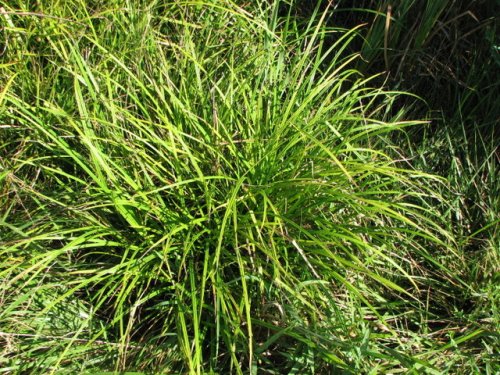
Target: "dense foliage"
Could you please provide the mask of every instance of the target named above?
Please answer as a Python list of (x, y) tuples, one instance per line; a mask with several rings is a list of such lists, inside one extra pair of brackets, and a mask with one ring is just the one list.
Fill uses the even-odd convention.
[[(450, 1), (381, 2), (209, 1), (19, 1), (0, 2), (0, 308), (0, 370), (7, 373), (87, 373), (110, 372), (157, 373), (494, 373), (500, 370), (498, 359), (500, 234), (498, 229), (500, 200), (498, 133), (498, 86), (489, 77), (499, 65), (496, 20), (485, 14), (491, 5), (473, 1), (468, 6)], [(462, 42), (465, 52), (454, 54), (447, 48), (459, 48)]]

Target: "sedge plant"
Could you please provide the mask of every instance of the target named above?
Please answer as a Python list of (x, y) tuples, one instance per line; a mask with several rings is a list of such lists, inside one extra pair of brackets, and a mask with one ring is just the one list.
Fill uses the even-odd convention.
[(227, 1), (112, 1), (88, 2), (75, 0), (31, 5), (19, 0), (1, 8), (4, 48), (1, 65), (0, 128), (0, 305), (1, 370), (14, 373), (110, 372), (177, 373), (300, 373), (418, 371), (438, 372), (439, 366), (422, 354), (448, 343), (435, 342), (432, 335), (422, 336), (419, 325), (428, 309), (428, 301), (447, 303), (446, 285), (464, 283), (441, 259), (464, 261), (455, 252), (453, 238), (441, 221), (437, 205), (443, 179), (413, 169), (387, 135), (417, 124), (391, 109), (395, 94), (374, 87), (353, 68), (357, 56), (345, 53), (357, 32), (327, 27), (324, 22), (329, 10), (316, 11), (306, 23), (280, 13), (281, 1), (242, 3)]

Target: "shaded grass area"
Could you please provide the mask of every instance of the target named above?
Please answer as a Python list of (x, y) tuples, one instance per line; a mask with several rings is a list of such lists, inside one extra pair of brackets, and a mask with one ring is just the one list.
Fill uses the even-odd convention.
[(327, 23), (333, 8), (315, 6), (308, 18), (295, 17), (284, 2), (233, 3), (229, 1), (121, 2), (106, 1), (27, 4), (20, 1), (2, 5), (3, 47), (1, 58), (0, 127), (0, 304), (0, 367), (7, 372), (60, 372), (133, 371), (149, 373), (262, 373), (495, 372), (498, 347), (498, 152), (494, 134), (479, 131), (472, 151), (466, 126), (420, 135), (417, 143), (412, 128), (424, 126), (398, 107), (402, 93), (377, 88), (375, 76), (362, 75), (355, 67), (360, 58), (351, 52), (359, 32)]

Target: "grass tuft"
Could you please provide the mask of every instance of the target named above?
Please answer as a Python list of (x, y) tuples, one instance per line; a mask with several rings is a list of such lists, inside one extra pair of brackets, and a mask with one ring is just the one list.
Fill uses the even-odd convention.
[[(462, 352), (443, 364), (442, 355), (479, 339), (489, 351), (480, 360), (492, 369), (496, 332), (477, 325), (466, 331), (447, 326), (456, 295), (495, 294), (488, 284), (475, 285), (462, 271), (469, 262), (465, 241), (447, 221), (461, 212), (443, 177), (414, 168), (410, 153), (391, 141), (395, 133), (405, 135), (421, 121), (407, 121), (405, 111), (392, 108), (400, 92), (384, 91), (352, 67), (360, 56), (347, 53), (358, 31), (330, 27), (326, 21), (332, 6), (316, 7), (308, 21), (282, 13), (284, 2), (180, 1), (81, 2), (73, 1), (29, 5), (18, 0), (0, 10), (4, 48), (1, 54), (0, 129), (0, 369), (11, 373), (107, 372), (166, 373), (365, 373), (405, 371), (410, 373), (450, 371), (467, 359)], [(494, 180), (498, 153), (494, 151), (485, 162), (450, 169), (451, 179), (467, 174), (472, 189), (480, 175)], [(470, 242), (491, 231), (496, 239), (497, 212), (492, 210), (487, 225), (471, 229)], [(477, 273), (491, 268), (499, 249), (492, 239), (491, 248), (478, 264)], [(498, 315), (482, 318), (498, 322)]]

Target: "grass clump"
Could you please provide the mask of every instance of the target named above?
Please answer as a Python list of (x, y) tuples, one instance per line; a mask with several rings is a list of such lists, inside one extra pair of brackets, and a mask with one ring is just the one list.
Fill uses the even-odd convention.
[[(2, 9), (5, 45), (0, 68), (4, 83), (1, 94), (0, 246), (2, 370), (10, 372), (66, 372), (103, 371), (259, 373), (438, 371), (437, 354), (454, 346), (428, 335), (430, 317), (440, 312), (431, 305), (448, 303), (448, 287), (467, 288), (467, 284), (449, 265), (464, 267), (465, 260), (457, 254), (451, 231), (445, 226), (437, 204), (442, 200), (443, 179), (410, 168), (388, 136), (418, 122), (403, 122), (404, 113), (391, 110), (395, 94), (376, 89), (351, 66), (356, 57), (344, 54), (356, 33), (325, 26), (327, 12), (315, 11), (307, 23), (281, 14), (281, 1), (239, 5), (231, 1), (113, 2), (39, 4), (30, 8), (20, 1)], [(491, 334), (479, 329), (452, 340), (459, 343)]]

